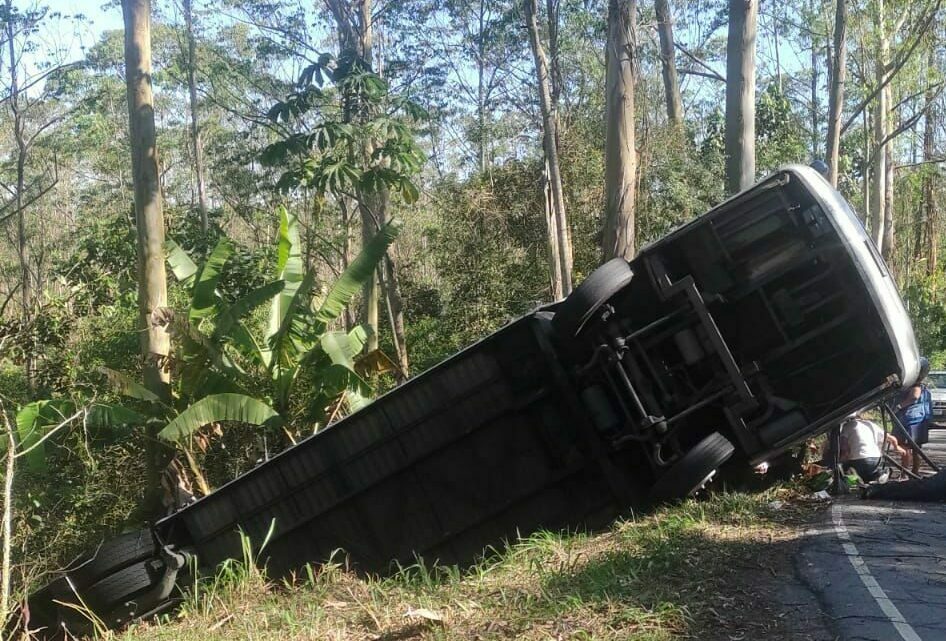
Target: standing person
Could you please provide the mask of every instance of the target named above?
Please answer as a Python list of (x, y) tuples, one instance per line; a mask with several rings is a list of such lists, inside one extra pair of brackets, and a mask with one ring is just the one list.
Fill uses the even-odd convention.
[(894, 451), (901, 455), (905, 460), (908, 453), (899, 443), (895, 437), (885, 432), (882, 428), (871, 421), (862, 418), (854, 412), (841, 426), (840, 445), (840, 458), (843, 468), (849, 467), (854, 469), (863, 481), (868, 482), (880, 479), (882, 471), (881, 463), (883, 456), (883, 450), (885, 442), (889, 442)]
[[(928, 442), (929, 424), (932, 417), (932, 396), (924, 381), (929, 371), (929, 361), (924, 357), (920, 357), (920, 371), (917, 381), (903, 392), (896, 408), (896, 415), (900, 423), (906, 432), (918, 447)], [(916, 451), (913, 457), (912, 471), (918, 475), (921, 458)]]

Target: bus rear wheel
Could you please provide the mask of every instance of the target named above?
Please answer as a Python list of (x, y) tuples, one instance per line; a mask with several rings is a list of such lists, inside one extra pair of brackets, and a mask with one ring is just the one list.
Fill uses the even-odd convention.
[(651, 488), (649, 496), (652, 503), (659, 504), (684, 499), (692, 495), (711, 479), (717, 469), (733, 455), (735, 448), (727, 438), (718, 432), (714, 432), (700, 441), (667, 469), (657, 480)]

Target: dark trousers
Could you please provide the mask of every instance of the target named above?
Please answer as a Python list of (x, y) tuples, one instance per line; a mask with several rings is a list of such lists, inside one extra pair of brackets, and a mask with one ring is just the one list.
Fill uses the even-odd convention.
[(849, 467), (855, 470), (862, 480), (868, 482), (876, 480), (881, 475), (880, 458), (874, 457), (861, 459), (851, 460), (843, 463), (841, 467)]

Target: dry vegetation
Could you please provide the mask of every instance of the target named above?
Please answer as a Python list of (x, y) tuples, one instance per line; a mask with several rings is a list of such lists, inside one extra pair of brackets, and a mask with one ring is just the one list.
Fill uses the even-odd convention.
[(236, 563), (188, 591), (182, 609), (160, 621), (138, 625), (118, 637), (120, 641), (163, 639), (211, 641), (241, 639), (373, 640), (378, 641), (449, 639), (655, 639), (821, 639), (821, 615), (781, 599), (785, 587), (795, 584), (792, 556), (805, 525), (818, 509), (787, 488), (754, 495), (721, 493), (704, 502), (691, 501), (644, 518), (619, 521), (608, 531), (594, 535), (539, 533), (489, 557), (467, 571), (418, 563), (387, 578), (360, 578), (339, 564), (303, 571), (293, 581), (274, 583)]

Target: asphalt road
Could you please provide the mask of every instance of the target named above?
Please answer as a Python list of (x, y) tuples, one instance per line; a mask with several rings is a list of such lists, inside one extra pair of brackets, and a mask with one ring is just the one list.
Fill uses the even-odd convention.
[[(821, 525), (809, 531), (796, 560), (798, 573), (818, 599), (837, 639), (848, 641), (946, 641), (946, 504), (869, 501), (845, 497), (834, 500)], [(946, 464), (946, 430), (934, 430), (925, 449), (935, 461)]]

